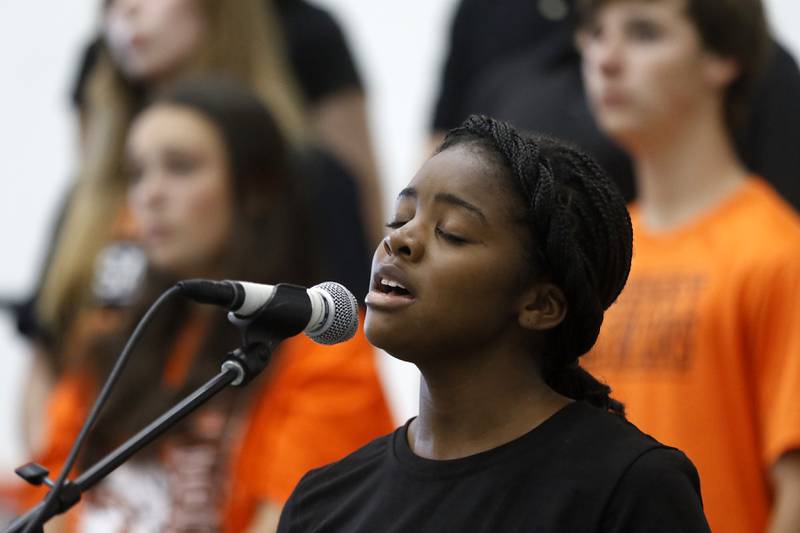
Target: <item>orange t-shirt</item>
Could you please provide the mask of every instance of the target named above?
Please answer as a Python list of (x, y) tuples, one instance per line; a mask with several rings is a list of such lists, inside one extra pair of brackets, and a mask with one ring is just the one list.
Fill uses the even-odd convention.
[[(228, 450), (223, 480), (223, 505), (219, 513), (224, 531), (241, 531), (246, 528), (260, 502), (283, 504), (303, 474), (313, 468), (335, 461), (373, 439), (392, 430), (394, 426), (377, 373), (374, 350), (360, 330), (353, 340), (332, 346), (322, 346), (301, 335), (287, 339), (277, 349), (264, 377), (246, 386), (258, 386), (247, 406), (244, 421), (225, 435), (230, 442), (223, 447)], [(90, 384), (80, 376), (70, 375), (63, 378), (57, 385), (51, 397), (48, 422), (47, 446), (36, 460), (57, 474), (88, 411)], [(165, 382), (175, 384), (183, 379), (201, 338), (202, 326), (190, 321), (177, 339), (164, 376)], [(17, 495), (26, 508), (38, 502), (45, 493), (44, 489), (24, 486)], [(79, 510), (71, 513), (69, 523), (74, 531), (83, 513)]]
[(768, 470), (784, 453), (800, 447), (800, 299), (800, 217), (761, 180), (753, 177), (719, 206), (678, 229), (662, 233), (648, 232), (636, 208), (631, 209), (634, 228), (634, 254), (630, 278), (618, 301), (607, 312), (598, 342), (585, 360), (585, 367), (613, 388), (612, 395), (626, 404), (628, 419), (663, 443), (682, 449), (698, 467), (704, 504), (712, 530), (728, 533), (765, 531), (770, 511), (771, 493)]

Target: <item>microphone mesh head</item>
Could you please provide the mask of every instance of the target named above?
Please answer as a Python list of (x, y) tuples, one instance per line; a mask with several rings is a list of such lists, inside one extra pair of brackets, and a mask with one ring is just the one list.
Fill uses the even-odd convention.
[(328, 327), (319, 332), (309, 336), (314, 342), (330, 345), (346, 341), (353, 337), (358, 328), (358, 306), (355, 296), (346, 288), (337, 282), (324, 282), (313, 287), (325, 292), (331, 296), (334, 305), (330, 312), (333, 316), (333, 320)]

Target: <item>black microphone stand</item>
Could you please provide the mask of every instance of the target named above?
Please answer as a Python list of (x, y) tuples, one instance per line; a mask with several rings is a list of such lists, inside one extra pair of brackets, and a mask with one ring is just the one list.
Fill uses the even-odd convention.
[[(55, 508), (49, 508), (37, 518), (38, 524), (33, 524), (30, 531), (42, 532), (45, 522), (54, 516), (64, 513), (71, 508), (80, 500), (81, 494), (96, 485), (138, 451), (228, 386), (241, 386), (252, 380), (268, 363), (273, 349), (279, 343), (278, 339), (265, 339), (261, 342), (251, 342), (229, 353), (223, 362), (219, 373), (149, 425), (87, 470), (74, 481), (67, 481), (58, 496)], [(51, 487), (52, 483), (47, 477), (48, 471), (37, 464), (29, 464), (17, 469), (17, 473), (31, 483), (37, 485), (43, 482)], [(29, 527), (29, 522), (35, 519), (45, 505), (44, 500), (9, 525), (5, 533), (14, 533), (23, 531)]]

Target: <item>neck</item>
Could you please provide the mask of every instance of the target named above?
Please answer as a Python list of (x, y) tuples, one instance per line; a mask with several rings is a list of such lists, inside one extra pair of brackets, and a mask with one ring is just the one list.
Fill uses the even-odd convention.
[(543, 380), (531, 354), (520, 351), (491, 350), (495, 353), (471, 354), (459, 354), (446, 360), (459, 362), (455, 371), (452, 364), (444, 371), (423, 369), (420, 391), (420, 412), (409, 428), (408, 441), (415, 454), (430, 459), (451, 459), (464, 457), (497, 447), (525, 434), (551, 416), (570, 401), (552, 390)]
[(709, 108), (707, 113), (697, 113), (689, 120), (684, 121), (672, 130), (651, 138), (645, 136), (631, 149), (634, 158), (638, 193), (638, 202), (644, 221), (649, 228), (658, 231), (670, 230), (709, 210), (726, 198), (746, 180), (747, 172), (735, 154), (732, 142), (720, 114)]

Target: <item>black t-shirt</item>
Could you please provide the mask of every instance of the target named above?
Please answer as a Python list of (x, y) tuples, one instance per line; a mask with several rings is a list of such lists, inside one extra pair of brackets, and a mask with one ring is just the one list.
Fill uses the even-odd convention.
[(340, 90), (352, 88), (362, 89), (362, 83), (345, 36), (340, 26), (330, 13), (303, 0), (279, 0), (275, 3), (281, 20), (291, 66), (306, 99), (309, 103), (314, 104), (326, 97)]
[(279, 533), (302, 532), (527, 532), (709, 532), (702, 508), (698, 475), (692, 464), (679, 450), (663, 446), (621, 418), (581, 402), (573, 402), (523, 436), (497, 448), (461, 459), (441, 461), (420, 458), (411, 451), (407, 439), (407, 425), (373, 442), (340, 461), (308, 473), (297, 486), (280, 517)]
[(564, 33), (561, 26), (543, 18), (537, 2), (529, 0), (460, 0), (450, 25), (449, 50), (444, 65), (442, 78), (433, 118), (433, 128), (445, 130), (458, 126), (470, 112), (465, 106), (466, 92), (485, 76), (485, 69), (490, 68), (499, 60), (537, 43), (547, 42), (560, 33)]
[(591, 113), (584, 92), (577, 54), (563, 41), (572, 37), (562, 34), (553, 36), (550, 42), (523, 49), (485, 67), (482, 76), (474, 81), (463, 93), (461, 102), (466, 113), (486, 113), (493, 117), (510, 123), (523, 130), (544, 134), (567, 140), (594, 156), (618, 186), (626, 199), (634, 198), (633, 169), (629, 158), (619, 147), (600, 131)]
[(321, 281), (336, 281), (348, 288), (362, 305), (369, 290), (371, 267), (371, 248), (366, 235), (359, 205), (359, 192), (354, 180), (338, 159), (326, 151), (318, 148), (309, 147), (299, 154), (296, 163), (306, 178), (304, 186), (312, 211), (312, 220), (314, 232), (317, 238)]

